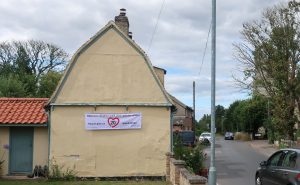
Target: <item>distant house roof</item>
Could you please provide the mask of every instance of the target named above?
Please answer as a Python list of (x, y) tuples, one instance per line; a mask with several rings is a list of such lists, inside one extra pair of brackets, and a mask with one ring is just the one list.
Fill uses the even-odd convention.
[(48, 98), (0, 98), (0, 125), (7, 124), (15, 124), (19, 125), (21, 124), (26, 125), (30, 125), (34, 124), (35, 125), (46, 124), (47, 122), (47, 115), (45, 112), (44, 107), (46, 104), (48, 100)]
[(186, 109), (192, 110), (194, 109), (186, 105), (179, 100), (175, 97), (168, 93), (168, 94), (174, 103), (175, 102), (176, 102), (181, 106)]

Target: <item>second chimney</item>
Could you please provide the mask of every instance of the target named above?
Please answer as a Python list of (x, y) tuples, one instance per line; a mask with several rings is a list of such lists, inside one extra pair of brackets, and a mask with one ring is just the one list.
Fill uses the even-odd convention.
[(121, 10), (120, 8), (120, 14), (117, 16), (115, 16), (115, 23), (128, 37), (129, 33), (129, 23), (128, 19), (126, 15), (126, 9), (122, 8)]

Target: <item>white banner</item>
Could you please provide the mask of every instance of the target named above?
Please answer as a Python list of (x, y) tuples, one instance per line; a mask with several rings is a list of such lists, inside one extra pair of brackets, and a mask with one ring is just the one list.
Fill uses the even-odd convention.
[(88, 130), (99, 130), (118, 129), (140, 129), (141, 127), (141, 117), (142, 119), (141, 113), (88, 113), (86, 114), (85, 115), (85, 128)]

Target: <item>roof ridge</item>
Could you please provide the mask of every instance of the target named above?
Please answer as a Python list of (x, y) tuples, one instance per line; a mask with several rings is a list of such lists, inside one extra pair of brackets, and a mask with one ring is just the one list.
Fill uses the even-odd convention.
[(193, 109), (193, 108), (187, 105), (178, 99), (174, 96), (169, 93), (168, 94), (173, 100), (174, 101), (175, 101), (183, 107), (184, 107), (187, 108), (185, 107), (192, 109)]
[(65, 81), (68, 77), (70, 72), (71, 72), (73, 67), (77, 61), (81, 53), (92, 44), (93, 41), (99, 37), (101, 37), (104, 33), (110, 29), (115, 29), (119, 35), (128, 42), (144, 59), (150, 70), (155, 80), (163, 94), (168, 105), (169, 106), (173, 105), (173, 100), (169, 97), (167, 92), (163, 86), (154, 70), (153, 66), (148, 56), (144, 50), (133, 40), (128, 37), (128, 35), (124, 34), (117, 25), (116, 25), (114, 21), (110, 20), (106, 25), (95, 34), (87, 41), (76, 50), (68, 64), (66, 69), (55, 90), (50, 98), (47, 103), (47, 106), (56, 101), (57, 97), (60, 93), (61, 90), (64, 85)]

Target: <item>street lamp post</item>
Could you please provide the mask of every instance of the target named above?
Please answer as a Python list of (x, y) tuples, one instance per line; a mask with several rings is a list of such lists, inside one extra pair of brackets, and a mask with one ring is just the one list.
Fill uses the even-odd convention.
[(215, 158), (215, 86), (216, 58), (216, 0), (212, 0), (212, 42), (211, 47), (212, 53), (211, 60), (211, 134), (212, 138), (211, 143), (211, 156), (209, 172), (209, 177), (208, 179), (209, 185), (216, 185), (216, 177)]

